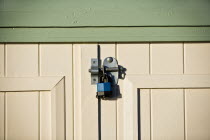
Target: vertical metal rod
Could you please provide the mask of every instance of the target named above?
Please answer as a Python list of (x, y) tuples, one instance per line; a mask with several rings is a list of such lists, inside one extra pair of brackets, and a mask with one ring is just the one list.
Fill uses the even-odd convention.
[(98, 97), (98, 140), (101, 140), (101, 99), (102, 98)]
[[(98, 97), (98, 140), (101, 140), (101, 99), (102, 98)], [(97, 48), (97, 53), (98, 65), (98, 69), (102, 68), (101, 67), (101, 58), (100, 49), (100, 45), (98, 45)], [(99, 81), (99, 83), (103, 82), (101, 81), (101, 77), (98, 77)]]
[(98, 64), (98, 68), (101, 68), (101, 56), (100, 49), (101, 51), (100, 45), (97, 45), (97, 54)]

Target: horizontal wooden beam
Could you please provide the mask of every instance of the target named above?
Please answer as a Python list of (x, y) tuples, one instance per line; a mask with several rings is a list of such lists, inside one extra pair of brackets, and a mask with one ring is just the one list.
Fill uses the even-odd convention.
[(23, 77), (21, 78), (0, 78), (0, 91), (3, 92), (24, 91), (49, 91), (53, 89), (56, 85), (57, 84), (61, 81), (63, 77), (29, 77), (25, 78)]
[(192, 89), (201, 88), (210, 88), (210, 75), (141, 75), (143, 76), (136, 75), (132, 75), (134, 76), (129, 76), (128, 75), (127, 80), (133, 84), (135, 88), (150, 89), (172, 89), (181, 88), (179, 89), (188, 88), (194, 88)]
[(0, 42), (4, 43), (33, 42), (189, 42), (193, 41), (200, 42), (210, 41), (210, 27), (107, 27), (93, 28), (90, 27), (86, 28), (0, 28)]
[(209, 16), (210, 10), (210, 4), (209, 0), (188, 0), (190, 1), (182, 0), (113, 0), (103, 0), (105, 1), (91, 0), (86, 1), (84, 0), (58, 0), (60, 1), (52, 0), (35, 0), (37, 1), (29, 0), (0, 0), (0, 27), (47, 27), (51, 26), (56, 27), (68, 27), (91, 26), (210, 26), (210, 20)]

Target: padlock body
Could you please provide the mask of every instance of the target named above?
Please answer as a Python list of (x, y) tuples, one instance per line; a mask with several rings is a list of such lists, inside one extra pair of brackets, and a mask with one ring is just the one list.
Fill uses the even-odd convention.
[(112, 92), (111, 83), (110, 82), (106, 82), (104, 83), (97, 83), (97, 97), (104, 97), (102, 98), (107, 97), (111, 96)]
[(103, 83), (97, 83), (97, 92), (111, 91), (111, 83), (110, 82), (107, 82)]

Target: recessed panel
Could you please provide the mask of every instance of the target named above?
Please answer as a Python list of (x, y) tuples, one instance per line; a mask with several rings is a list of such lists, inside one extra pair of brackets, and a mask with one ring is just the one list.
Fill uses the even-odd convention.
[(210, 138), (210, 89), (188, 89), (184, 92), (186, 92), (186, 97), (185, 101), (186, 107), (186, 136), (187, 140), (209, 140)]
[(6, 46), (6, 76), (13, 77), (27, 77), (38, 76), (38, 44), (9, 44), (7, 45)]
[(210, 74), (210, 43), (186, 43), (185, 46), (185, 74)]
[(5, 135), (6, 140), (14, 140), (18, 139), (25, 140), (37, 140), (39, 137), (39, 117), (38, 92), (7, 92), (6, 95), (6, 99), (5, 103), (6, 107), (6, 128), (5, 132), (6, 136)]
[(152, 140), (184, 140), (184, 107), (183, 90), (181, 89), (152, 89), (151, 96), (151, 136)]
[(151, 55), (151, 73), (154, 74), (182, 74), (183, 72), (183, 44), (181, 43), (175, 43), (167, 44), (163, 43), (161, 44), (151, 44), (151, 51), (150, 49)]
[(149, 74), (149, 43), (145, 44), (117, 44), (117, 55), (119, 63), (119, 65), (121, 65), (127, 69), (126, 74)]
[(4, 60), (5, 62), (4, 56), (5, 58), (4, 51), (4, 44), (0, 44), (0, 77), (3, 77), (4, 75)]

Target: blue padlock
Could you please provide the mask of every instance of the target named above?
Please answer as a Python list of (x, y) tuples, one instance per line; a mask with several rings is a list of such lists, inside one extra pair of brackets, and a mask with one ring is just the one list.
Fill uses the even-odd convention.
[(107, 97), (111, 95), (112, 93), (111, 83), (110, 82), (107, 82), (103, 83), (97, 83), (97, 97)]

